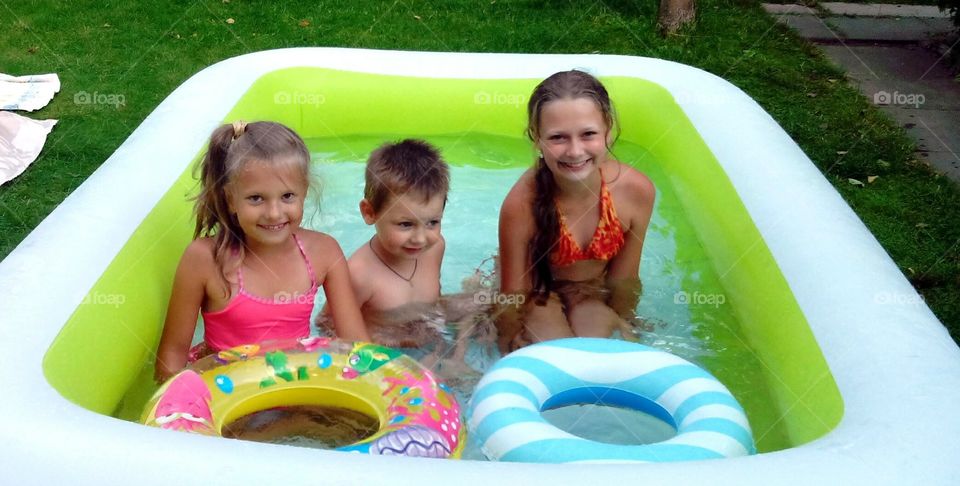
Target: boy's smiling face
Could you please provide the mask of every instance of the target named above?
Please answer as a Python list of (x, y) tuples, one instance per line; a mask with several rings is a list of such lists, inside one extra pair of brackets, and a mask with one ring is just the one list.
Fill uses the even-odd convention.
[(441, 223), (445, 202), (445, 194), (436, 194), (425, 200), (420, 194), (410, 193), (389, 197), (379, 212), (375, 212), (371, 204), (365, 199), (361, 201), (360, 208), (364, 221), (368, 224), (374, 224), (376, 228), (376, 235), (379, 245), (387, 254), (381, 256), (393, 262), (415, 259), (435, 245), (441, 239)]

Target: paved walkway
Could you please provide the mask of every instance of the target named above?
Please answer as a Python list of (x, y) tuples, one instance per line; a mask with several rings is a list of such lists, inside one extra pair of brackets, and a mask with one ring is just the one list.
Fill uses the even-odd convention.
[(960, 184), (960, 85), (945, 64), (945, 56), (922, 46), (935, 38), (947, 39), (955, 30), (949, 16), (933, 6), (833, 3), (820, 3), (820, 11), (799, 5), (764, 4), (764, 9), (821, 48), (827, 57), (847, 71), (847, 77), (869, 99), (901, 125), (917, 143), (919, 157), (929, 162), (935, 168)]

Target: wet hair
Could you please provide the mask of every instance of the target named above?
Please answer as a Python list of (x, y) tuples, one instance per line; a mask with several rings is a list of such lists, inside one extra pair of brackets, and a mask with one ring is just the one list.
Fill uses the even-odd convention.
[(425, 141), (412, 139), (406, 139), (395, 143), (385, 143), (371, 153), (368, 159), (365, 172), (364, 198), (369, 202), (374, 212), (379, 214), (391, 197), (414, 193), (420, 195), (425, 202), (437, 195), (443, 195), (445, 205), (449, 187), (449, 168), (435, 147)]
[[(534, 236), (528, 246), (532, 268), (532, 293), (538, 305), (544, 305), (553, 281), (550, 269), (550, 252), (560, 237), (559, 216), (555, 202), (557, 187), (541, 153), (536, 160), (534, 200), (532, 205), (536, 229)], [(528, 123), (526, 134), (535, 144), (540, 138), (540, 124), (543, 107), (550, 102), (558, 100), (571, 100), (583, 98), (592, 100), (600, 111), (607, 128), (612, 133), (617, 134), (618, 128), (615, 112), (606, 89), (597, 78), (583, 71), (573, 70), (553, 74), (541, 82), (534, 90), (528, 102)]]
[(236, 216), (230, 209), (229, 201), (233, 184), (243, 169), (252, 163), (262, 163), (279, 170), (288, 169), (300, 176), (307, 189), (310, 185), (309, 165), (310, 156), (304, 142), (294, 131), (279, 123), (265, 121), (246, 123), (240, 121), (218, 127), (210, 137), (208, 149), (199, 166), (200, 191), (195, 201), (196, 220), (194, 237), (213, 237), (215, 245), (215, 258), (224, 281), (228, 283), (227, 274), (243, 261), (245, 237)]

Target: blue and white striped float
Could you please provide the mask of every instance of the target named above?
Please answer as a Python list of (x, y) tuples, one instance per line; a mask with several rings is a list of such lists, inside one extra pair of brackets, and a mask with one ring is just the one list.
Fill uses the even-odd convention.
[[(679, 357), (644, 345), (611, 339), (571, 338), (540, 343), (511, 353), (493, 366), (478, 384), (470, 404), (469, 427), (484, 453), (493, 460), (524, 462), (583, 463), (588, 462), (663, 462), (743, 456), (756, 453), (750, 426), (741, 406), (724, 385), (706, 371)], [(644, 445), (618, 445), (596, 442), (575, 436), (549, 424), (540, 413), (545, 410), (585, 403), (619, 406), (645, 412), (673, 426), (678, 434), (667, 441)]]

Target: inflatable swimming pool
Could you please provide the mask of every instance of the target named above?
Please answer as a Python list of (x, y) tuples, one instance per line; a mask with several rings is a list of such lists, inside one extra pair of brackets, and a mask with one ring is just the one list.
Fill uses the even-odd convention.
[[(960, 351), (867, 229), (782, 129), (749, 97), (722, 79), (690, 67), (659, 60), (617, 56), (493, 55), (304, 48), (250, 54), (221, 62), (198, 73), (172, 93), (83, 185), (41, 223), (0, 265), (0, 328), (6, 348), (0, 357), (0, 414), (0, 471), (10, 483), (135, 484), (274, 482), (279, 483), (423, 483), (422, 468), (429, 467), (431, 482), (492, 483), (507, 479), (559, 484), (634, 481), (727, 484), (950, 483), (960, 471), (954, 460), (960, 453), (960, 421), (952, 405), (960, 401)], [(375, 457), (176, 433), (112, 418), (141, 376), (158, 339), (175, 264), (191, 233), (188, 196), (194, 189), (190, 168), (212, 129), (225, 119), (271, 119), (288, 124), (307, 138), (402, 132), (414, 136), (471, 132), (518, 137), (524, 124), (524, 102), (535, 83), (554, 71), (583, 67), (602, 77), (616, 100), (625, 131), (620, 138), (645, 148), (661, 163), (668, 178), (655, 182), (673, 186), (742, 325), (741, 336), (760, 358), (788, 443), (780, 450), (739, 458), (664, 464), (549, 465)], [(710, 299), (691, 288), (683, 299)]]

